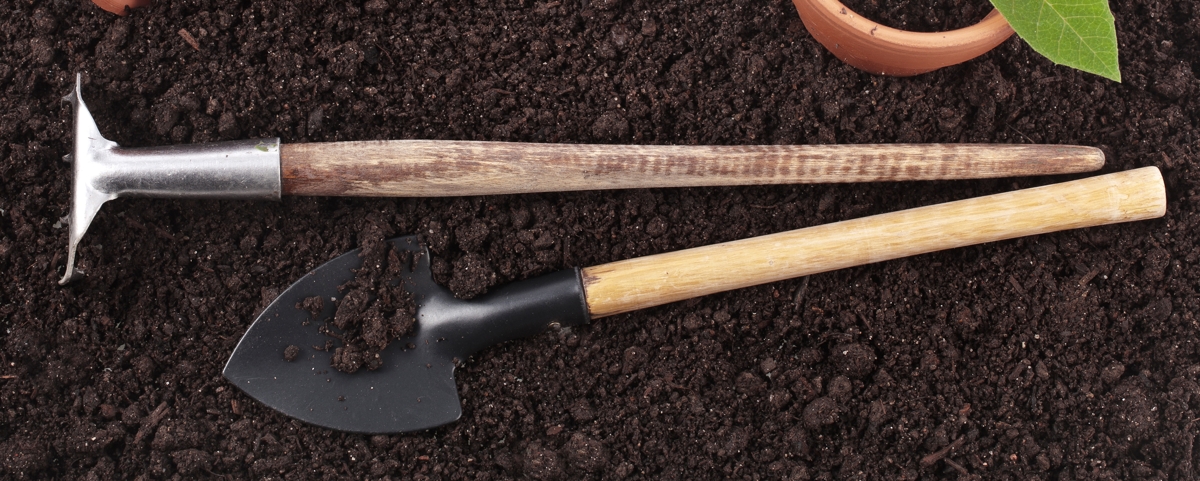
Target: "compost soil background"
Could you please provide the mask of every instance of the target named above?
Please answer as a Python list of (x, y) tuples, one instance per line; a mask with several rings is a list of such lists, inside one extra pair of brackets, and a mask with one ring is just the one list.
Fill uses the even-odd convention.
[[(82, 1), (7, 2), (0, 25), (0, 341), (0, 470), (5, 478), (168, 478), (726, 479), (1193, 479), (1198, 473), (1196, 443), (1200, 414), (1200, 355), (1197, 351), (1197, 69), (1199, 13), (1191, 0), (1114, 2), (1125, 82), (1119, 84), (1048, 63), (1015, 37), (980, 59), (916, 78), (873, 77), (844, 65), (811, 40), (789, 2), (718, 2), (703, 0), (281, 2), (165, 1), (121, 19)], [(72, 128), (68, 93), (77, 73), (104, 135), (128, 147), (276, 136), (287, 142), (387, 139), (442, 139), (597, 143), (698, 144), (925, 142), (1066, 143), (1099, 146), (1109, 156), (1105, 172), (1158, 165), (1167, 180), (1169, 207), (1161, 220), (1067, 232), (958, 249), (755, 287), (622, 315), (485, 350), (458, 370), (464, 418), (446, 427), (408, 435), (348, 435), (305, 425), (264, 408), (221, 378), (222, 365), (259, 310), (298, 277), (375, 234), (422, 233), (432, 244), (436, 277), (463, 298), (538, 274), (1060, 181), (1061, 177), (922, 183), (643, 190), (439, 199), (289, 198), (280, 203), (122, 199), (105, 206), (84, 239), (79, 258), (87, 277), (65, 288), (55, 285), (65, 264)]]

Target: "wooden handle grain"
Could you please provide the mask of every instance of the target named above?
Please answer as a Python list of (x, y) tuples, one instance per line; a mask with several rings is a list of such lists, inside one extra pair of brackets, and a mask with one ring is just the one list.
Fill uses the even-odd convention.
[(296, 144), (285, 144), (280, 148), (283, 191), (286, 195), (415, 197), (483, 195), (609, 189), (776, 184), (965, 179), (1087, 172), (1099, 169), (1104, 164), (1103, 152), (1093, 147), (1049, 145), (923, 144), (775, 146), (658, 146), (547, 144), (455, 141), (402, 140)]
[(588, 308), (593, 317), (603, 317), (713, 293), (844, 268), (947, 249), (1063, 230), (1161, 217), (1165, 214), (1166, 200), (1162, 177), (1157, 168), (1150, 167), (1075, 181), (890, 213), (715, 245), (609, 263), (581, 270)]

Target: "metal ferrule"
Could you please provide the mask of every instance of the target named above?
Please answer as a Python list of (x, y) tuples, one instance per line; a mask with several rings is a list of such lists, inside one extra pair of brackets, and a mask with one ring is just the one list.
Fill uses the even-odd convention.
[(75, 115), (75, 143), (72, 157), (73, 167), (72, 205), (69, 215), (69, 251), (67, 268), (59, 284), (68, 284), (78, 273), (73, 266), (77, 245), (103, 203), (116, 198), (129, 196), (171, 198), (240, 199), (280, 199), (281, 193), (279, 138), (143, 148), (124, 148), (102, 136), (81, 96), (80, 79), (77, 75), (76, 88), (65, 100), (73, 103)]
[(75, 162), (76, 178), (90, 179), (89, 188), (120, 197), (196, 198), (219, 199), (265, 199), (278, 200), (281, 196), (279, 138), (264, 139), (140, 148), (115, 148), (92, 152), (90, 162)]

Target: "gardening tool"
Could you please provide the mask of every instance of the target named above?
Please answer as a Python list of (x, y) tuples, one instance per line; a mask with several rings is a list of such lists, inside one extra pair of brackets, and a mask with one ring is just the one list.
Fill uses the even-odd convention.
[(268, 406), (309, 423), (338, 430), (367, 433), (391, 433), (427, 429), (457, 420), (462, 412), (453, 374), (458, 361), (493, 344), (536, 334), (548, 328), (577, 326), (595, 319), (721, 291), (940, 250), (1062, 230), (1161, 217), (1165, 212), (1165, 189), (1158, 168), (1150, 167), (1075, 181), (902, 211), (725, 243), (553, 273), (505, 286), (471, 301), (458, 300), (431, 279), (429, 254), (414, 236), (390, 240), (396, 251), (413, 253), (412, 271), (401, 270), (399, 281), (418, 303), (416, 327), (411, 336), (397, 339), (380, 353), (382, 364), (378, 369), (347, 374), (331, 368), (330, 339), (318, 326), (335, 312), (331, 301), (317, 315), (297, 305), (313, 296), (336, 301), (342, 296), (337, 287), (351, 280), (362, 261), (356, 250), (336, 258), (301, 278), (267, 307), (242, 338), (223, 371), (226, 379)]
[(282, 146), (278, 138), (161, 147), (123, 148), (102, 136), (81, 96), (81, 81), (78, 75), (74, 91), (64, 99), (74, 104), (75, 128), (72, 204), (69, 216), (69, 254), (61, 285), (76, 277), (75, 254), (79, 241), (103, 203), (122, 196), (228, 199), (279, 199), (282, 194), (316, 196), (460, 196), (605, 189), (770, 184), (960, 179), (1088, 172), (1100, 168), (1105, 160), (1101, 151), (1092, 147), (1039, 145), (838, 145), (816, 146), (630, 146), (410, 140), (291, 144)]

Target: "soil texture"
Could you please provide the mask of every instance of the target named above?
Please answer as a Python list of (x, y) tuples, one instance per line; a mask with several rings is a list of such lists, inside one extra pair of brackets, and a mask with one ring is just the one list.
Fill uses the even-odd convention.
[(865, 18), (890, 27), (908, 31), (923, 32), (941, 32), (967, 27), (979, 22), (994, 9), (991, 3), (973, 0), (843, 0), (842, 5)]
[[(1190, 0), (1114, 1), (1124, 84), (1052, 65), (1014, 37), (989, 54), (968, 63), (913, 78), (874, 77), (844, 65), (808, 36), (790, 2), (714, 2), (709, 0), (287, 1), (162, 1), (119, 18), (83, 1), (11, 2), (0, 17), (0, 368), (0, 478), (20, 479), (1196, 479), (1200, 427), (1199, 272), (1195, 230), (1200, 229), (1197, 142), (1200, 5)], [(1169, 209), (1164, 219), (1038, 236), (941, 252), (747, 288), (608, 318), (487, 349), (466, 360), (456, 373), (464, 414), (458, 422), (428, 432), (367, 436), (327, 431), (284, 417), (245, 395), (220, 376), (224, 362), (259, 311), (302, 274), (371, 238), (420, 233), (430, 244), (434, 277), (462, 298), (540, 274), (1066, 180), (1062, 177), (919, 183), (637, 190), (433, 199), (286, 198), (281, 202), (121, 199), (104, 206), (80, 246), (82, 281), (57, 286), (65, 264), (72, 136), (71, 106), (61, 101), (77, 75), (102, 133), (126, 147), (279, 136), (286, 142), (398, 139), (664, 144), (791, 144), (941, 142), (1084, 144), (1104, 149), (1108, 172), (1157, 165), (1167, 179)], [(928, 24), (939, 29), (958, 14), (947, 10)]]

